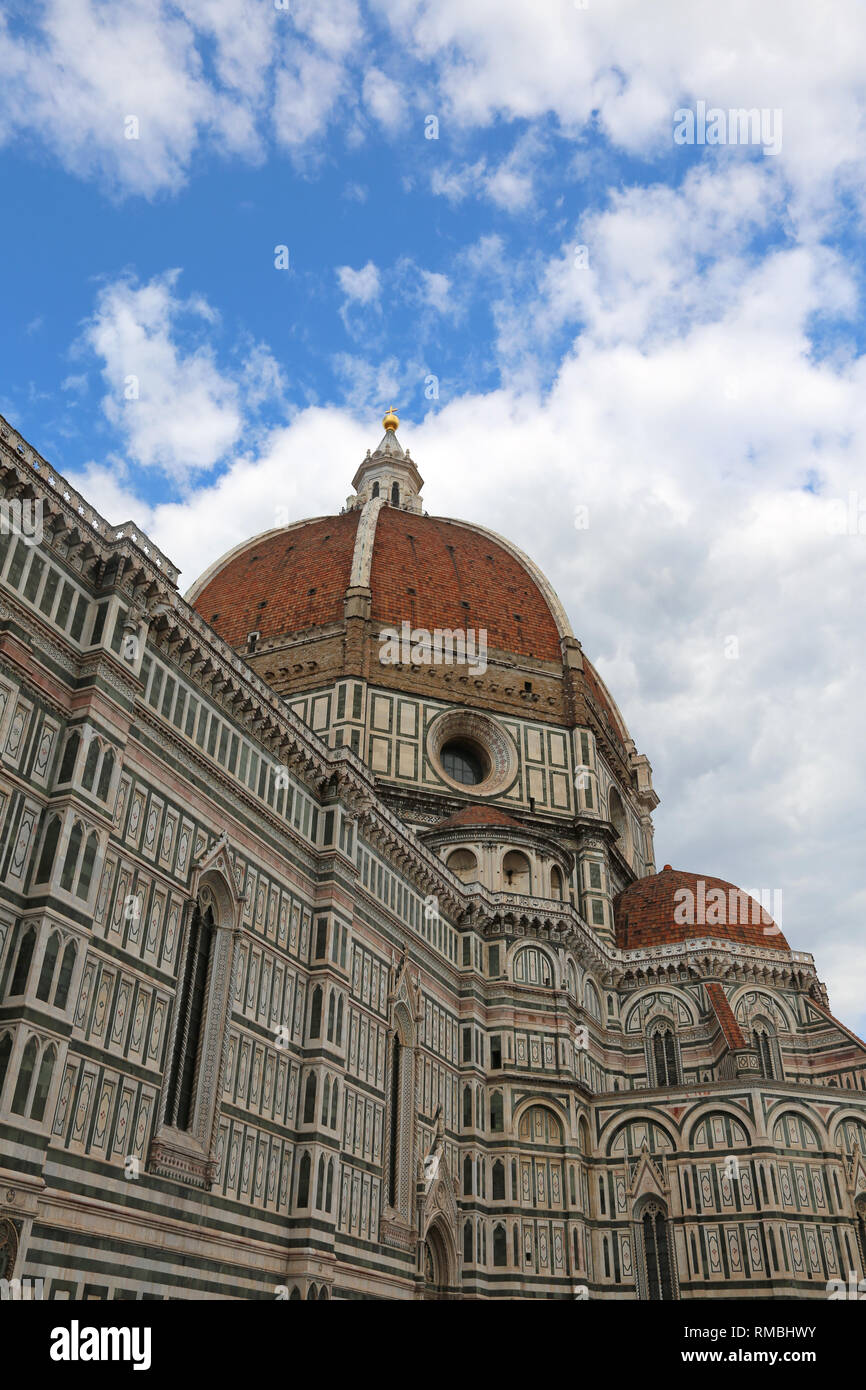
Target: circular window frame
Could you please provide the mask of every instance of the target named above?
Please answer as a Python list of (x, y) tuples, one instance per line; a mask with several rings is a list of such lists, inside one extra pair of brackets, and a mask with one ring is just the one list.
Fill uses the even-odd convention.
[[(500, 794), (514, 782), (518, 772), (518, 756), (516, 746), (507, 732), (487, 715), (467, 710), (449, 710), (438, 715), (428, 726), (426, 741), (427, 756), (441, 781), (450, 789), (484, 798)], [(480, 783), (468, 784), (454, 779), (445, 770), (441, 755), (443, 747), (451, 741), (461, 741), (478, 747), (487, 766), (487, 774)]]

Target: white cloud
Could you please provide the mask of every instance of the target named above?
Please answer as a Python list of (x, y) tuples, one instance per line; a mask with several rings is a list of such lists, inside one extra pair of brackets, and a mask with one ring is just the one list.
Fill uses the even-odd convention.
[(371, 67), (365, 72), (362, 89), (364, 102), (373, 116), (389, 133), (393, 133), (406, 123), (406, 103), (399, 85), (376, 67)]
[(218, 369), (212, 347), (205, 342), (184, 351), (174, 337), (183, 318), (214, 324), (215, 312), (198, 296), (185, 301), (174, 295), (179, 273), (175, 270), (141, 285), (129, 278), (107, 284), (99, 294), (96, 310), (83, 331), (82, 343), (102, 360), (102, 376), (109, 388), (101, 403), (109, 422), (122, 433), (130, 460), (143, 467), (159, 467), (182, 479), (219, 461), (240, 435), (241, 405), (237, 384)]
[(348, 300), (366, 305), (373, 303), (379, 297), (381, 286), (379, 270), (372, 261), (368, 261), (361, 269), (355, 270), (348, 266), (338, 267), (336, 273), (340, 287)]
[[(37, 34), (12, 34), (0, 16), (0, 39), (4, 54), (4, 99), (0, 115), (0, 145), (25, 132), (37, 135), (75, 174), (103, 179), (110, 187), (150, 195), (163, 188), (176, 188), (183, 182), (192, 154), (203, 138), (220, 149), (255, 157), (260, 153), (251, 107), (250, 67), (234, 67), (244, 92), (213, 86), (204, 75), (197, 39), (213, 33), (206, 19), (213, 7), (197, 6), (201, 35), (179, 12), (141, 0), (108, 7), (86, 0), (50, 0), (33, 15)], [(249, 4), (243, 28), (249, 33), (263, 7)], [(226, 43), (220, 45), (221, 61), (231, 67)]]
[(291, 65), (286, 65), (277, 73), (273, 115), (275, 134), (280, 143), (291, 149), (299, 150), (324, 133), (333, 115), (336, 105), (344, 90), (345, 75), (341, 64), (317, 53), (300, 50)]
[(447, 314), (452, 310), (454, 303), (454, 291), (450, 278), (442, 273), (421, 270), (422, 291), (425, 302), (439, 314)]
[[(0, 143), (35, 135), (72, 171), (121, 191), (150, 195), (182, 185), (200, 148), (260, 160), (271, 136), (298, 158), (336, 124), (349, 144), (364, 139), (359, 100), (389, 133), (406, 122), (406, 90), (420, 93), (446, 133), (491, 127), (499, 121), (525, 121), (530, 140), (552, 117), (561, 135), (576, 141), (596, 127), (618, 148), (641, 156), (673, 153), (674, 112), (699, 100), (716, 107), (781, 110), (784, 142), (777, 161), (794, 188), (793, 215), (820, 215), (840, 185), (862, 201), (865, 113), (862, 68), (866, 18), (858, 0), (836, 0), (832, 25), (812, 0), (732, 0), (720, 10), (669, 0), (663, 22), (639, 0), (610, 0), (581, 9), (565, 0), (531, 8), (521, 0), (439, 0), (377, 0), (364, 10), (353, 0), (295, 0), (286, 11), (259, 0), (191, 0), (181, 8), (153, 0), (105, 6), (94, 0), (47, 0), (13, 28), (0, 17), (5, 80)], [(518, 158), (484, 170), (480, 190), (511, 210), (525, 210), (532, 202), (533, 168)], [(386, 25), (388, 50), (400, 82), (369, 61), (371, 25)], [(477, 166), (439, 172), (437, 185), (452, 198), (474, 188)], [(138, 139), (125, 138), (126, 117), (138, 118)]]

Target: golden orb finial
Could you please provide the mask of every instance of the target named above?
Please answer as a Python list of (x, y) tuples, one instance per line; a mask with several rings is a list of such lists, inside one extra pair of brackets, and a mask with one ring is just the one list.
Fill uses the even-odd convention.
[(393, 406), (391, 406), (383, 419), (383, 425), (386, 431), (396, 432), (399, 424), (399, 420), (394, 410)]

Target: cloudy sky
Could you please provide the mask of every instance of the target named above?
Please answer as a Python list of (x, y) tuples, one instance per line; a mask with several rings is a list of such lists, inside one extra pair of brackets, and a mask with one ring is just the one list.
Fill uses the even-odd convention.
[[(282, 520), (338, 510), (391, 402), (423, 475), (430, 513), (474, 519), (513, 538), (546, 569), (655, 772), (658, 862), (719, 875), (749, 887), (782, 890), (787, 938), (815, 954), (837, 1015), (866, 1029), (862, 693), (866, 670), (862, 596), (866, 547), (866, 344), (863, 333), (866, 13), (857, 1), (731, 0), (724, 6), (633, 0), (435, 0), (190, 0), (174, 6), (154, 0), (12, 0), (0, 18), (3, 317), (0, 411), (113, 522), (134, 518), (182, 568), (184, 589), (225, 548)], [(740, 108), (758, 113), (754, 124), (729, 119)]]

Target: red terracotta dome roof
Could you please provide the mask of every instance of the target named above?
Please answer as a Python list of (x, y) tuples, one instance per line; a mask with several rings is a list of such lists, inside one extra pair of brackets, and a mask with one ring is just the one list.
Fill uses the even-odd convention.
[(262, 640), (342, 620), (344, 596), (349, 582), (358, 516), (357, 512), (306, 521), (262, 536), (232, 552), (214, 570), (194, 599), (194, 607), (232, 647), (243, 647), (250, 631), (260, 631)]
[[(421, 629), (486, 629), (488, 649), (561, 662), (560, 633), (546, 598), (527, 568), (507, 547), (473, 526), (384, 506), (377, 519), (370, 572), (373, 621), (399, 627), (404, 620)], [(193, 605), (227, 642), (240, 649), (251, 631), (260, 631), (262, 641), (343, 619), (343, 600), (350, 581), (360, 509), (337, 516), (319, 518), (263, 535), (227, 554), (194, 589)]]
[(419, 516), (386, 506), (378, 519), (371, 574), (372, 619), (392, 625), (408, 619), (414, 627), (429, 629), (486, 629), (488, 648), (553, 661), (561, 661), (559, 633), (547, 602), (524, 566), (505, 547), (469, 526), (443, 519)]
[(478, 825), (497, 825), (520, 829), (524, 828), (515, 819), (492, 805), (478, 805), (468, 806), (435, 825), (436, 832), (446, 829), (459, 828)]
[[(614, 913), (617, 944), (622, 949), (637, 949), (701, 938), (720, 938), (765, 949), (790, 950), (786, 939), (757, 901), (728, 882), (714, 877), (676, 870), (667, 864), (661, 872), (635, 881), (614, 899)], [(692, 897), (676, 895), (686, 889)], [(690, 912), (691, 920), (679, 920)]]

